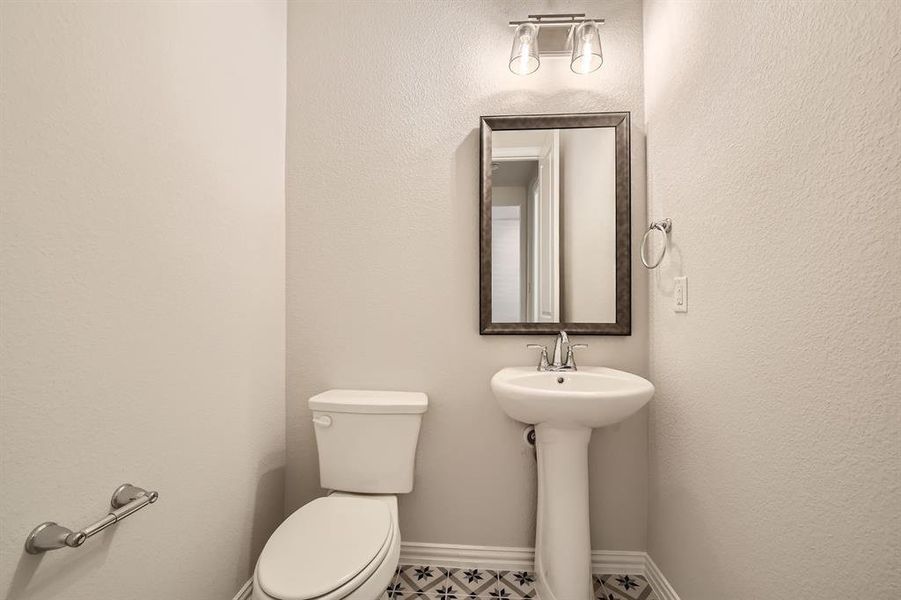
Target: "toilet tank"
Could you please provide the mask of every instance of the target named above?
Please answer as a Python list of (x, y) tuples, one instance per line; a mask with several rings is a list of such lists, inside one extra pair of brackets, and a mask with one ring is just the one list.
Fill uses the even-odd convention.
[(321, 487), (333, 490), (362, 493), (396, 494), (409, 492), (413, 490), (414, 461), (422, 415), (427, 410), (428, 400), (424, 393), (351, 390), (330, 390), (310, 398), (309, 405), (313, 413), (313, 423), (318, 450)]

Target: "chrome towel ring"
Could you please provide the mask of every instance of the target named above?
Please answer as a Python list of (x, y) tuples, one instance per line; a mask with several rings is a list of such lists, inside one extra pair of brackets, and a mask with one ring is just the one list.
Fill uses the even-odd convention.
[[(668, 247), (668, 235), (672, 228), (672, 223), (671, 219), (667, 218), (660, 221), (651, 222), (641, 242), (640, 254), (642, 262), (647, 269), (653, 269), (659, 266), (665, 255)], [(651, 233), (655, 230), (661, 232), (664, 237), (663, 249), (660, 254), (654, 262), (650, 265), (646, 253), (646, 248)]]

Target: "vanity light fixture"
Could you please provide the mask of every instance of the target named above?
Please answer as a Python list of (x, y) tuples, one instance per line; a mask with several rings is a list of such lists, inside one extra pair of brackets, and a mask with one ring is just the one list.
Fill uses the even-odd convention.
[(517, 75), (528, 75), (539, 69), (541, 56), (550, 56), (569, 57), (572, 71), (579, 74), (586, 74), (598, 70), (603, 62), (602, 51), (598, 26), (605, 23), (604, 19), (588, 19), (584, 13), (570, 14), (540, 14), (528, 15), (528, 20), (512, 21), (508, 24), (515, 29), (513, 44), (508, 68)]

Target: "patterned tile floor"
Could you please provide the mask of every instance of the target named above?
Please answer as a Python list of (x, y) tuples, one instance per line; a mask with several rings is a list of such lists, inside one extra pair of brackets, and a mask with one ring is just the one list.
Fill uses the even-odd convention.
[[(400, 565), (391, 583), (379, 600), (529, 600), (537, 598), (534, 573), (525, 571), (502, 570), (498, 571), (478, 568), (452, 568), (428, 565)], [(642, 575), (593, 575), (594, 595), (597, 600), (658, 600), (649, 583)]]

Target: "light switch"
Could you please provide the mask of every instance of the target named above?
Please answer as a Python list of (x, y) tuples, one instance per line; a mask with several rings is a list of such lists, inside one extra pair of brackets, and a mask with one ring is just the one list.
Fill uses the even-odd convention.
[(674, 277), (674, 312), (687, 312), (687, 276)]

